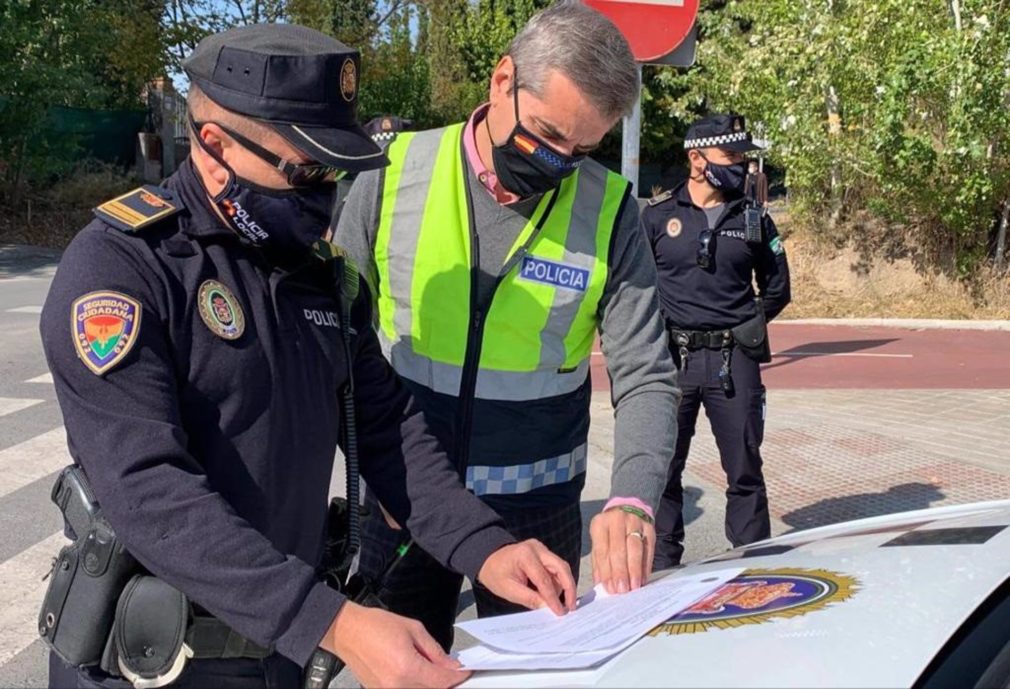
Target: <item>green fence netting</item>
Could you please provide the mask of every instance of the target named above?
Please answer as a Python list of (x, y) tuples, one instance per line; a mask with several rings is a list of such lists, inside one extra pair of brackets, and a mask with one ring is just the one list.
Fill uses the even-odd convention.
[(133, 164), (135, 157), (137, 134), (142, 129), (147, 115), (146, 111), (124, 110), (92, 110), (64, 107), (52, 107), (47, 114), (47, 131), (42, 135), (69, 136), (74, 138), (85, 157), (95, 158), (107, 162), (127, 166)]
[[(128, 166), (134, 163), (138, 132), (142, 130), (148, 113), (144, 110), (98, 110), (58, 106), (49, 108), (35, 136), (37, 141), (52, 144), (60, 142), (71, 142), (76, 146), (75, 157), (96, 159), (121, 166)], [(0, 96), (0, 115), (14, 103), (8, 98)]]

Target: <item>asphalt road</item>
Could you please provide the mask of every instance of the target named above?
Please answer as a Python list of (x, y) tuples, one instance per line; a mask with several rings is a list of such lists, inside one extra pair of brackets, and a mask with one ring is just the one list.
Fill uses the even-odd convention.
[[(765, 367), (769, 395), (769, 424), (764, 444), (775, 533), (868, 514), (979, 499), (992, 495), (1010, 495), (1010, 448), (1004, 434), (1010, 423), (1010, 372), (1004, 354), (1010, 350), (1010, 332), (915, 331), (886, 328), (792, 325), (773, 325), (774, 361)], [(48, 498), (56, 472), (69, 461), (64, 430), (38, 337), (38, 317), (58, 257), (54, 253), (0, 246), (0, 517), (5, 528), (0, 529), (0, 687), (44, 687), (46, 651), (35, 630), (38, 603), (46, 586), (42, 580), (62, 541), (60, 518)], [(724, 510), (718, 455), (702, 421), (686, 474), (687, 561), (725, 550), (722, 522)], [(596, 357), (590, 466), (582, 510), (587, 521), (605, 502), (612, 456), (613, 422), (602, 358)], [(334, 493), (343, 489), (339, 470), (331, 483)], [(587, 585), (590, 567), (584, 558), (581, 584)], [(464, 596), (464, 617), (474, 614), (469, 598)], [(822, 477), (852, 474), (850, 483)], [(884, 464), (894, 469), (891, 474), (870, 471)], [(851, 468), (868, 466), (864, 479)], [(340, 686), (353, 685), (353, 678), (341, 676)], [(810, 477), (797, 485), (796, 476)]]

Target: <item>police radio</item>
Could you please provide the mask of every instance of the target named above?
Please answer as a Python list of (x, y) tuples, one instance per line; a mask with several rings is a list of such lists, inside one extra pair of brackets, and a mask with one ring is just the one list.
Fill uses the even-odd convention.
[(746, 201), (744, 215), (745, 242), (753, 244), (763, 243), (762, 220), (766, 210), (768, 187), (767, 178), (761, 169), (757, 160), (751, 162), (751, 169), (746, 177), (744, 194)]

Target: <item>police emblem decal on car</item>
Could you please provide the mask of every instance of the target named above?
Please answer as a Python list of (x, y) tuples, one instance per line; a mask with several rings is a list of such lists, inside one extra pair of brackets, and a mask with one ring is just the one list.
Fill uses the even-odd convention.
[(72, 328), (75, 348), (80, 359), (95, 375), (102, 375), (124, 359), (131, 349), (139, 333), (142, 308), (139, 302), (121, 293), (112, 291), (96, 291), (84, 295), (72, 303)]
[(215, 280), (206, 280), (200, 287), (198, 298), (199, 313), (203, 321), (213, 333), (226, 340), (236, 340), (243, 334), (245, 325), (243, 312), (236, 297), (227, 287)]
[(650, 635), (696, 633), (715, 628), (725, 629), (747, 624), (759, 624), (774, 618), (791, 617), (805, 614), (850, 599), (859, 589), (859, 582), (855, 577), (822, 569), (811, 570), (791, 568), (749, 569), (685, 611), (672, 618), (652, 631)]

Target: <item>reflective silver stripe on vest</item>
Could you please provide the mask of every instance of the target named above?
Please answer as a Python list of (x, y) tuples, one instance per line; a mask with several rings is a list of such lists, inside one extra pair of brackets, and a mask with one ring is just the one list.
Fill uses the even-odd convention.
[[(500, 371), (481, 369), (478, 373), (475, 395), (479, 399), (505, 401), (521, 401), (542, 399), (572, 393), (584, 383), (589, 370), (590, 360), (586, 359), (573, 371), (559, 374), (556, 369), (522, 372)], [(462, 367), (434, 361), (413, 351), (406, 340), (392, 342), (380, 331), (380, 342), (384, 354), (399, 375), (436, 392), (453, 396), (460, 396)]]
[(584, 443), (570, 453), (522, 465), (500, 466), (472, 465), (467, 468), (466, 487), (478, 495), (509, 495), (526, 493), (538, 488), (568, 482), (587, 470), (587, 444)]
[[(591, 160), (585, 160), (580, 169), (577, 189), (561, 262), (567, 265), (574, 265), (592, 272), (595, 266), (597, 227), (606, 189), (606, 169)], [(541, 345), (539, 369), (549, 371), (563, 367), (566, 359), (564, 340), (576, 319), (581, 303), (580, 294), (567, 289), (556, 289), (550, 315), (540, 335)], [(588, 359), (579, 365), (588, 366)], [(562, 377), (569, 374), (557, 374)]]
[(395, 198), (394, 216), (388, 248), (389, 287), (385, 290), (395, 302), (393, 318), (394, 328), (401, 337), (406, 333), (408, 341), (412, 330), (412, 283), (414, 260), (427, 198), (432, 180), (431, 167), (439, 149), (444, 129), (418, 132), (409, 142)]

